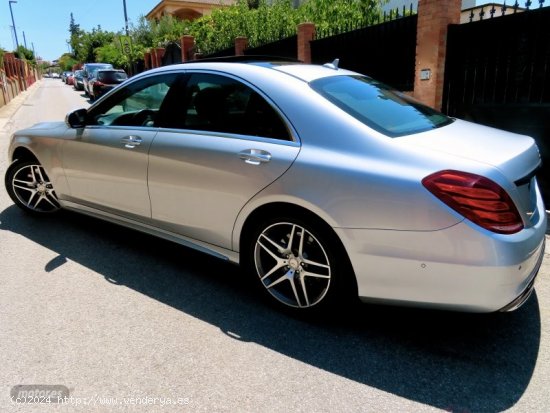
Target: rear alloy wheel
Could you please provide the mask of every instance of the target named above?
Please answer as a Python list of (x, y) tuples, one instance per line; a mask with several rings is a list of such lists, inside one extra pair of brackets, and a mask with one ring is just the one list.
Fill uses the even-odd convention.
[(38, 214), (48, 214), (56, 212), (60, 209), (59, 203), (52, 184), (49, 179), (43, 167), (36, 161), (15, 161), (7, 170), (5, 178), (6, 189), (15, 204), (27, 212)]
[(308, 312), (329, 306), (342, 295), (344, 282), (352, 275), (347, 272), (345, 263), (348, 259), (336, 259), (339, 254), (339, 250), (333, 237), (325, 231), (317, 230), (313, 225), (293, 219), (278, 219), (267, 222), (258, 229), (252, 239), (250, 265), (267, 293), (285, 308), (300, 312)]

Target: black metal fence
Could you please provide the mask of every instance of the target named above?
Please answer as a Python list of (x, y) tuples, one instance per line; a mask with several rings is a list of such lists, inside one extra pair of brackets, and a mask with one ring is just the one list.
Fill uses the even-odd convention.
[(139, 59), (133, 62), (133, 74), (138, 74), (143, 72), (146, 70), (145, 66), (145, 62), (143, 59)]
[(245, 49), (245, 55), (266, 55), (284, 57), (292, 58), (296, 58), (298, 53), (297, 46), (297, 35), (293, 35), (288, 37), (268, 43), (255, 47)]
[(199, 58), (211, 58), (220, 57), (231, 56), (235, 55), (235, 49), (234, 44), (233, 46), (227, 47), (227, 48), (205, 54), (201, 54)]
[(539, 176), (544, 182), (546, 199), (550, 202), (550, 85), (550, 8), (546, 7), (460, 25), (453, 25), (449, 28), (443, 102), (443, 111), (453, 116), (531, 136), (537, 140), (546, 169)]
[(174, 64), (182, 63), (182, 53), (180, 44), (175, 42), (171, 42), (166, 46), (164, 55), (162, 59), (162, 66)]
[(313, 63), (328, 63), (339, 57), (341, 67), (363, 73), (401, 90), (409, 91), (413, 90), (414, 84), (416, 47), (417, 14), (404, 17), (367, 27), (345, 32), (328, 37), (318, 38), (311, 43), (312, 59)]

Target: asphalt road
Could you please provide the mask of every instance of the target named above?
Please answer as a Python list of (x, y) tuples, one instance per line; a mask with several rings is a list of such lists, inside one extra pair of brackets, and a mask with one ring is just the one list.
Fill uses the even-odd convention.
[[(239, 268), (168, 242), (69, 212), (47, 219), (30, 218), (14, 207), (3, 187), (0, 191), (0, 412), (103, 412), (124, 411), (171, 412), (420, 412), (441, 411), (466, 412), (548, 412), (550, 408), (550, 255), (547, 251), (535, 293), (524, 307), (511, 314), (474, 315), (370, 306), (362, 306), (353, 313), (337, 314), (330, 320), (307, 321), (294, 319), (273, 310), (257, 298)], [(68, 110), (89, 105), (84, 97), (56, 79), (44, 79), (23, 96), (0, 110), (0, 174), (5, 175), (9, 131), (43, 120), (60, 120)], [(73, 398), (65, 404), (10, 404), (11, 387), (22, 384), (61, 385), (68, 387)]]

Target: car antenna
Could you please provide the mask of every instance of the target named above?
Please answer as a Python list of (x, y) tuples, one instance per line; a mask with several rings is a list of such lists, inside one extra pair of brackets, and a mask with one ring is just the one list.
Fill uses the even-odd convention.
[(322, 66), (327, 67), (332, 69), (337, 70), (339, 69), (339, 63), (340, 59), (339, 58), (335, 58), (332, 63), (327, 63)]

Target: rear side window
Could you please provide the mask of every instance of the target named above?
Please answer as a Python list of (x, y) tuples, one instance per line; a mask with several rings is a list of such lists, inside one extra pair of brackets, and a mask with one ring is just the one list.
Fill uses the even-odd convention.
[(314, 90), (334, 104), (368, 126), (390, 137), (398, 137), (418, 133), (447, 125), (453, 122), (451, 118), (433, 109), (418, 102), (404, 94), (391, 89), (390, 87), (365, 76), (332, 76), (313, 81), (309, 84)]
[(291, 136), (284, 122), (273, 107), (259, 94), (246, 85), (232, 78), (213, 74), (201, 73), (196, 73), (191, 75), (185, 89), (185, 93), (169, 106), (163, 109), (165, 118), (161, 126), (171, 128), (200, 130), (254, 136), (283, 140), (291, 140)]
[(128, 78), (125, 72), (115, 71), (99, 71), (98, 74), (98, 80), (99, 80), (105, 83), (120, 83)]
[(96, 74), (98, 70), (103, 69), (111, 69), (114, 67), (110, 64), (106, 64), (102, 65), (100, 64), (95, 64), (93, 65), (89, 65), (85, 66), (85, 70), (89, 78), (95, 77)]

